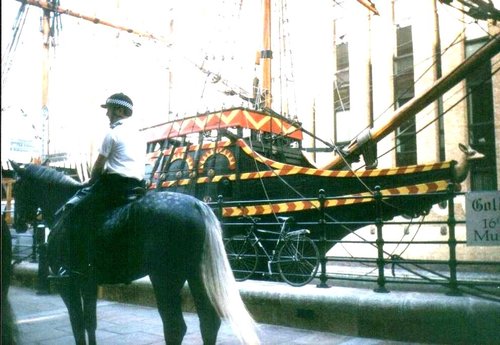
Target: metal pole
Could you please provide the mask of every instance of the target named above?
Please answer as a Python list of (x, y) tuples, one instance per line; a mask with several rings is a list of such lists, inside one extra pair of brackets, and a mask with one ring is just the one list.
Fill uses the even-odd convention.
[(383, 293), (389, 293), (385, 286), (385, 274), (384, 276), (385, 261), (383, 256), (384, 252), (383, 248), (384, 244), (383, 234), (382, 230), (383, 226), (382, 209), (382, 194), (380, 191), (381, 187), (376, 185), (374, 195), (375, 204), (377, 212), (377, 217), (375, 222), (377, 229), (377, 238), (376, 242), (378, 254), (377, 256), (378, 276), (377, 281), (378, 287), (373, 291)]
[(327, 288), (331, 287), (327, 284), (326, 267), (326, 230), (325, 211), (325, 207), (324, 207), (326, 199), (325, 196), (325, 192), (322, 188), (319, 191), (320, 215), (319, 222), (321, 229), (321, 237), (319, 249), (320, 253), (320, 260), (321, 268), (320, 279), (320, 283), (316, 286), (319, 288)]
[(38, 230), (38, 226), (37, 223), (35, 223), (31, 225), (33, 225), (32, 242), (32, 249), (31, 258), (30, 262), (34, 263), (38, 262), (37, 258), (38, 256), (37, 251), (38, 253), (38, 246), (37, 248), (38, 243), (37, 234)]
[(457, 242), (455, 234), (455, 228), (456, 222), (454, 208), (454, 193), (455, 186), (452, 182), (448, 186), (448, 220), (449, 236), (448, 240), (449, 252), (449, 258), (448, 262), (450, 273), (450, 278), (448, 286), (450, 290), (446, 295), (457, 296), (462, 295), (458, 289), (457, 278), (457, 271), (456, 248)]
[(218, 207), (218, 216), (220, 220), (222, 220), (223, 214), (223, 195), (218, 195), (217, 201)]

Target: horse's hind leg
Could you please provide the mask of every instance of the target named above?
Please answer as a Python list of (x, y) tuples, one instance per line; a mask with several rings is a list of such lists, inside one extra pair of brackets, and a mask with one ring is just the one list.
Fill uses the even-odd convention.
[(200, 322), (200, 328), (204, 345), (215, 345), (216, 343), (217, 335), (221, 324), (221, 320), (206, 294), (205, 289), (200, 277), (197, 275), (188, 279), (190, 289), (193, 297)]
[(89, 345), (95, 345), (96, 343), (97, 313), (96, 315), (97, 293), (97, 283), (93, 277), (87, 280), (84, 285), (82, 293), (83, 299), (83, 306), (84, 320), (85, 328), (87, 332)]
[(68, 310), (69, 315), (73, 333), (75, 340), (76, 345), (85, 345), (86, 343), (85, 335), (84, 316), (80, 291), (76, 283), (72, 280), (66, 285), (61, 287), (60, 294)]
[(187, 328), (182, 314), (181, 301), (181, 290), (185, 282), (185, 278), (175, 277), (170, 277), (167, 273), (163, 272), (150, 275), (151, 280), (155, 294), (159, 312), (162, 319), (165, 341), (167, 345), (180, 345), (186, 333)]

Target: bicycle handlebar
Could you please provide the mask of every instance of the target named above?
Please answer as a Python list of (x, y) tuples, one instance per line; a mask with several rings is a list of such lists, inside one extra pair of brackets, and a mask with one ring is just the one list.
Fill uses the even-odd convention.
[[(238, 217), (239, 220), (243, 219), (247, 219), (251, 221), (253, 224), (257, 224), (261, 219), (262, 218), (246, 215), (245, 215)], [(293, 216), (286, 217), (282, 216), (278, 216), (277, 219), (279, 222), (284, 223), (292, 223), (295, 221), (293, 217)]]

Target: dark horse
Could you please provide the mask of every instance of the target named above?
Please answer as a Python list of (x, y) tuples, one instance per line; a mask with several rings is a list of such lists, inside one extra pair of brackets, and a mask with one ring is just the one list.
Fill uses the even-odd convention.
[[(222, 317), (228, 320), (241, 342), (245, 344), (259, 344), (253, 320), (243, 304), (228, 261), (222, 240), (220, 223), (209, 206), (195, 198), (184, 194), (165, 192), (149, 192), (142, 198), (109, 211), (96, 229), (72, 230), (72, 226), (57, 226), (51, 231), (48, 241), (48, 256), (51, 269), (54, 273), (61, 267), (60, 252), (70, 244), (73, 265), (69, 281), (61, 286), (60, 293), (68, 309), (76, 344), (86, 344), (85, 330), (90, 344), (95, 344), (97, 284), (127, 282), (149, 275), (155, 293), (158, 309), (163, 322), (165, 340), (167, 344), (180, 344), (186, 332), (181, 306), (181, 289), (187, 280), (197, 310), (204, 344), (215, 344)], [(55, 212), (83, 186), (71, 178), (53, 169), (35, 165), (28, 165), (23, 168), (14, 163), (17, 179), (14, 188), (15, 204), (15, 225), (33, 220), (39, 208), (50, 228)], [(92, 265), (87, 258), (90, 250), (94, 251)], [(89, 246), (89, 234), (93, 231), (95, 235)]]

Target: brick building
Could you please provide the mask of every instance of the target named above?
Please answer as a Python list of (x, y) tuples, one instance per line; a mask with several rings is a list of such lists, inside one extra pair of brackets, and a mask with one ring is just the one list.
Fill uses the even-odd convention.
[[(400, 107), (408, 101), (433, 85), (437, 79), (459, 65), (494, 35), (498, 35), (500, 28), (493, 20), (478, 20), (436, 0), (423, 0), (418, 2), (403, 0), (375, 2), (380, 15), (370, 14), (363, 8), (340, 1), (334, 9), (334, 58), (336, 62), (333, 84), (334, 106), (333, 117), (322, 120), (322, 126), (330, 120), (335, 142), (342, 143), (361, 131), (387, 119)], [(485, 159), (474, 163), (468, 179), (463, 184), (468, 191), (483, 190), (498, 190), (500, 183), (500, 86), (498, 70), (499, 53), (494, 58), (422, 111), (378, 143), (379, 167), (397, 166), (454, 159), (458, 156), (458, 143), (468, 144), (486, 155)]]

